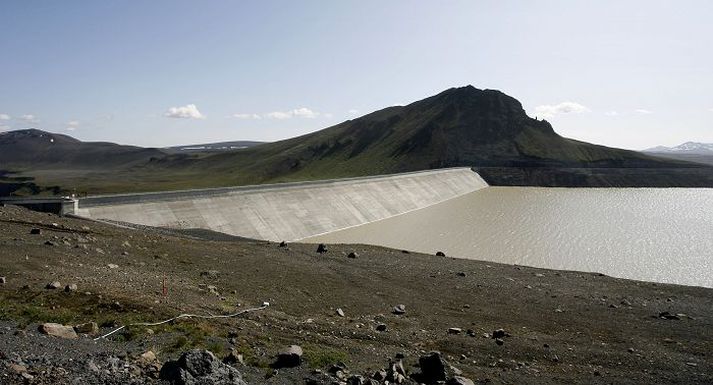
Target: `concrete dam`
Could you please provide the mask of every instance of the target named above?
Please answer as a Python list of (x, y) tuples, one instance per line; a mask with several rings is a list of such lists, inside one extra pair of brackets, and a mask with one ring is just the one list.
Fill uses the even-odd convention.
[(468, 168), (452, 168), (390, 175), (309, 182), (149, 193), (95, 196), (80, 199), (73, 214), (92, 219), (118, 221), (151, 226), (186, 229), (201, 228), (238, 236), (271, 241), (294, 241), (385, 219), (443, 202), (486, 187), (487, 183), (476, 173)]

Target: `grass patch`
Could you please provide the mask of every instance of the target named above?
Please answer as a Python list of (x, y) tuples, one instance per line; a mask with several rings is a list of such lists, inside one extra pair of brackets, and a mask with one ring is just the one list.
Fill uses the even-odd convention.
[(314, 345), (310, 345), (305, 347), (304, 348), (304, 356), (311, 368), (324, 368), (339, 362), (348, 362), (348, 356), (346, 352), (329, 347)]

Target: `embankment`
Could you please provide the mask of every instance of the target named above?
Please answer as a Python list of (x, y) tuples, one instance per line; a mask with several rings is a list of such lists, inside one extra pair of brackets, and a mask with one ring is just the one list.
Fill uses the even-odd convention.
[(291, 241), (364, 224), (430, 206), (488, 186), (480, 176), (467, 167), (371, 177), (257, 186), (89, 197), (80, 200), (77, 215), (94, 219), (105, 219), (145, 225), (173, 228), (201, 228), (244, 237), (278, 241), (282, 240)]

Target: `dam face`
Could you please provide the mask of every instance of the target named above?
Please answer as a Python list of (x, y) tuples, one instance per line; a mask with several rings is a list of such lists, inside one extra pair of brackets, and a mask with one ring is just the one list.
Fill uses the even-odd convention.
[(423, 208), (487, 187), (487, 183), (476, 173), (467, 167), (370, 177), (295, 183), (196, 190), (89, 197), (80, 199), (75, 215), (93, 219), (111, 220), (144, 225), (174, 228), (201, 228), (249, 238), (277, 241), (293, 241), (388, 218), (411, 211)]

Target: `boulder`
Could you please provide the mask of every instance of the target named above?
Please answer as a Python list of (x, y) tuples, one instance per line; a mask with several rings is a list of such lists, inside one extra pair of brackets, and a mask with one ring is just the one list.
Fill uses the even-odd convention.
[(326, 253), (328, 251), (328, 247), (324, 244), (320, 243), (317, 248), (317, 253)]
[(504, 329), (498, 329), (492, 332), (492, 338), (496, 339), (499, 338), (503, 338), (508, 335), (507, 334)]
[(81, 324), (74, 326), (74, 328), (75, 332), (83, 334), (97, 334), (99, 331), (98, 324), (95, 322), (89, 322)]
[(406, 312), (404, 304), (399, 304), (395, 306), (394, 307), (392, 311), (395, 314), (403, 314)]
[(153, 363), (157, 361), (157, 357), (155, 353), (153, 351), (149, 350), (140, 355), (137, 361), (141, 364), (146, 365)]
[(341, 308), (337, 308), (336, 310), (336, 314), (341, 317), (345, 317), (345, 313), (344, 312)]
[(30, 234), (35, 235), (40, 235), (42, 232), (43, 231), (39, 228), (33, 228), (30, 230)]
[(445, 253), (441, 251), (437, 251), (436, 254), (436, 256), (445, 257)]
[(235, 349), (231, 349), (230, 353), (223, 359), (223, 362), (227, 364), (232, 365), (238, 364), (245, 365), (244, 359), (243, 355), (238, 353)]
[(354, 252), (351, 252), (346, 256), (351, 259), (355, 259), (359, 257), (358, 253)]
[(54, 290), (59, 289), (62, 287), (61, 283), (58, 281), (54, 281), (52, 282), (51, 282), (46, 285), (46, 289)]
[(38, 331), (43, 334), (69, 339), (75, 339), (79, 337), (72, 326), (67, 326), (55, 323), (45, 323), (38, 326)]
[(278, 368), (289, 367), (295, 367), (300, 365), (302, 361), (303, 350), (300, 346), (296, 345), (290, 345), (278, 353), (276, 362), (275, 362), (274, 366)]
[(419, 360), (421, 371), (420, 381), (429, 384), (433, 384), (439, 381), (445, 381), (447, 377), (447, 364), (443, 359), (440, 352), (436, 352), (434, 351), (420, 357)]
[(6, 277), (2, 276), (0, 276), (0, 285), (2, 285), (6, 284), (7, 280), (6, 282)]
[(452, 327), (448, 329), (448, 334), (460, 334), (462, 332), (462, 328)]
[(111, 269), (115, 269), (119, 267), (119, 266), (115, 264), (111, 264), (111, 263), (106, 266)]
[(223, 363), (215, 357), (213, 353), (206, 350), (194, 349), (184, 353), (177, 361), (168, 361), (162, 367), (159, 374), (159, 378), (177, 385), (206, 385), (210, 384), (231, 385), (247, 385), (242, 379), (241, 373), (236, 369)]
[(64, 291), (67, 292), (74, 292), (78, 290), (78, 288), (76, 284), (69, 284), (65, 286)]

